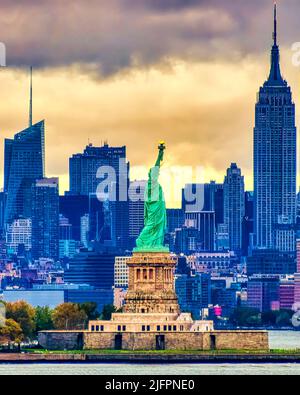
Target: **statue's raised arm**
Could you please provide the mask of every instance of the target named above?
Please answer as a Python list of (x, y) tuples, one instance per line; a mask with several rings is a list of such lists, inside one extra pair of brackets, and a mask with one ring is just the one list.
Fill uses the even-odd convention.
[(160, 144), (158, 148), (159, 150), (158, 156), (157, 160), (155, 164), (156, 167), (161, 167), (161, 163), (163, 160), (164, 156), (164, 152), (166, 148), (165, 144), (164, 142), (160, 142)]

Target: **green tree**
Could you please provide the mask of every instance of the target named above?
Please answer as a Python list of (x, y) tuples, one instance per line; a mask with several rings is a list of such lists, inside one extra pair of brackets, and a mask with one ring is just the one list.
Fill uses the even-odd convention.
[(55, 308), (52, 315), (53, 319), (54, 328), (60, 330), (69, 330), (84, 329), (87, 323), (88, 319), (87, 314), (80, 308), (78, 304), (70, 303), (65, 303), (60, 305)]
[(261, 315), (258, 309), (252, 308), (244, 307), (242, 308), (237, 308), (233, 313), (230, 318), (230, 322), (238, 326), (256, 326), (261, 324)]
[(12, 303), (6, 303), (6, 318), (14, 320), (15, 322), (19, 324), (21, 328), (24, 335), (25, 339), (32, 339), (35, 331), (35, 312), (34, 308), (24, 301), (19, 301)]
[(0, 344), (3, 345), (14, 343), (20, 344), (24, 338), (24, 337), (20, 324), (11, 319), (7, 319), (4, 326), (0, 329)]
[(104, 305), (100, 318), (103, 320), (111, 320), (112, 314), (115, 313), (122, 312), (122, 309), (115, 309), (117, 308), (113, 305)]
[(79, 305), (80, 309), (84, 311), (86, 314), (88, 318), (88, 320), (94, 320), (98, 319), (100, 315), (98, 311), (97, 310), (97, 303), (93, 302), (86, 302), (88, 303), (83, 303)]
[(36, 333), (43, 330), (50, 330), (54, 328), (54, 326), (52, 316), (52, 311), (48, 306), (46, 307), (37, 307), (35, 310), (35, 316), (34, 320), (35, 320)]
[(267, 311), (269, 312), (263, 312), (262, 315), (262, 321), (263, 325), (271, 326), (275, 326), (276, 324), (277, 316), (277, 312), (271, 311)]
[(291, 320), (294, 313), (293, 311), (287, 310), (279, 310), (281, 311), (277, 312), (276, 325), (280, 327), (284, 327), (291, 326)]

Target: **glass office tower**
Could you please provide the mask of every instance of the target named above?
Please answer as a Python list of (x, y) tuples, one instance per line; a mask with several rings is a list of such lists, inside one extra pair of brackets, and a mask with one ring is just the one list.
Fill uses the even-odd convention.
[(21, 217), (30, 218), (32, 206), (32, 185), (36, 179), (44, 178), (45, 154), (45, 146), (44, 139), (45, 129), (44, 120), (34, 125), (15, 135), (13, 139), (5, 139), (4, 179), (4, 191), (7, 195), (4, 219), (5, 224), (10, 224), (15, 219)]

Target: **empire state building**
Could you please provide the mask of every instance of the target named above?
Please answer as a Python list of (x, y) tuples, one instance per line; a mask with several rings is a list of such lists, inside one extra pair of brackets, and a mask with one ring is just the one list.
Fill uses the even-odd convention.
[(271, 69), (268, 79), (260, 89), (256, 106), (256, 110), (254, 134), (254, 183), (255, 205), (255, 228), (256, 246), (260, 249), (272, 249), (290, 252), (295, 251), (295, 233), (294, 229), (296, 220), (296, 137), (297, 131), (295, 125), (295, 105), (292, 99), (291, 89), (283, 78), (280, 69), (280, 53), (277, 41), (277, 7), (275, 3), (274, 12), (274, 22), (273, 45), (271, 55)]

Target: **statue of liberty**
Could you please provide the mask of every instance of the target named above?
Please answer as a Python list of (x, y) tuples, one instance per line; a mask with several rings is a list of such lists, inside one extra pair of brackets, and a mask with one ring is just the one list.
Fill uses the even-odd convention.
[(154, 167), (149, 170), (148, 182), (145, 191), (144, 214), (144, 228), (136, 242), (137, 248), (135, 248), (134, 252), (169, 252), (168, 248), (164, 246), (164, 240), (166, 228), (166, 205), (163, 190), (158, 180), (162, 161), (163, 161), (165, 148), (165, 143), (161, 142), (158, 148), (159, 152), (157, 160)]

